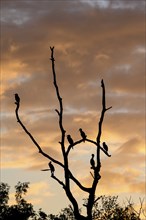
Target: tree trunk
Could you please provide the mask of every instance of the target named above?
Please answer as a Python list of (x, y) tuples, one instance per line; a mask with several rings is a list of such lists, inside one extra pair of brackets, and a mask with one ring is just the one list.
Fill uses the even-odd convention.
[[(80, 215), (74, 217), (76, 218), (74, 219), (79, 220), (92, 220), (92, 217), (85, 216), (87, 217)], [(74, 214), (75, 214), (75, 213), (74, 212)]]

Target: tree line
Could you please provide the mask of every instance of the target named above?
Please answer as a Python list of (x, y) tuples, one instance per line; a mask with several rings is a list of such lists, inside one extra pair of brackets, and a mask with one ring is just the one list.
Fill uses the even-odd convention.
[[(72, 206), (70, 205), (67, 207), (61, 210), (60, 213), (55, 215), (46, 213), (40, 208), (37, 212), (34, 208), (33, 204), (30, 203), (26, 201), (24, 197), (26, 194), (28, 190), (29, 186), (29, 182), (18, 182), (15, 187), (15, 196), (16, 204), (8, 205), (9, 199), (9, 194), (10, 186), (6, 183), (1, 182), (3, 183), (0, 183), (0, 220), (75, 220), (74, 211)], [(143, 207), (143, 200), (140, 200), (140, 207), (138, 211), (135, 210), (134, 205), (130, 199), (126, 201), (128, 202), (124, 206), (120, 205), (118, 201), (118, 196), (107, 196), (103, 195), (105, 196), (99, 196), (96, 200), (93, 207), (93, 215), (92, 219), (95, 220), (141, 220), (141, 216), (142, 214), (146, 217)], [(88, 205), (87, 204), (87, 199), (84, 199), (84, 206)], [(80, 214), (82, 212), (81, 208), (80, 210)]]

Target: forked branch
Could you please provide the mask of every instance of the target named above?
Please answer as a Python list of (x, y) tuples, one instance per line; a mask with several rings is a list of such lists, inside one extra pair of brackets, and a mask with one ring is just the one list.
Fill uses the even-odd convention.
[[(97, 134), (96, 141), (90, 140), (84, 133), (81, 128), (79, 129), (81, 134), (82, 139), (77, 140), (72, 142), (68, 139), (70, 143), (66, 148), (65, 143), (65, 134), (66, 132), (63, 125), (63, 104), (62, 99), (60, 95), (59, 88), (57, 82), (55, 68), (54, 47), (50, 47), (51, 53), (51, 58), (50, 58), (52, 65), (53, 81), (56, 93), (57, 98), (59, 103), (59, 109), (55, 109), (58, 115), (58, 119), (61, 136), (59, 143), (60, 143), (62, 153), (63, 161), (62, 163), (44, 152), (41, 147), (37, 142), (30, 132), (29, 132), (20, 119), (19, 116), (20, 99), (18, 95), (19, 94), (15, 94), (15, 98), (16, 110), (15, 110), (17, 121), (21, 126), (25, 132), (29, 137), (37, 148), (40, 154), (47, 158), (56, 164), (63, 168), (64, 172), (64, 182), (63, 182), (55, 176), (54, 172), (55, 168), (51, 173), (51, 177), (59, 183), (63, 188), (68, 198), (72, 204), (74, 208), (74, 212), (76, 220), (83, 220), (81, 219), (91, 220), (92, 218), (92, 209), (95, 202), (95, 193), (98, 182), (101, 177), (99, 173), (100, 173), (101, 164), (100, 159), (100, 150), (102, 151), (109, 157), (111, 156), (106, 149), (105, 145), (101, 146), (100, 142), (102, 133), (102, 127), (105, 114), (106, 111), (112, 108), (113, 107), (106, 107), (105, 90), (104, 82), (103, 80), (101, 81), (102, 93), (102, 109), (101, 114), (98, 125), (98, 130)], [(91, 171), (90, 173), (92, 177), (92, 182), (91, 187), (85, 187), (76, 179), (72, 173), (69, 168), (69, 153), (72, 148), (76, 146), (85, 141), (95, 145), (96, 149), (97, 149), (96, 154), (97, 152), (96, 159), (96, 165), (91, 167), (93, 170), (93, 174)], [(87, 192), (89, 196), (88, 201), (86, 205), (87, 211), (87, 218), (83, 216), (80, 214), (78, 204), (72, 193), (70, 184), (71, 180), (83, 191)], [(50, 169), (45, 169), (41, 171), (46, 171)]]
[[(32, 135), (25, 126), (20, 119), (19, 114), (20, 103), (15, 102), (16, 106), (15, 112), (16, 114), (17, 121), (23, 129), (26, 134), (27, 134), (34, 144), (38, 149), (40, 154), (42, 154), (42, 155), (50, 160), (56, 164), (57, 164), (63, 168), (64, 170), (64, 166), (60, 161), (56, 160), (52, 157), (44, 152), (40, 146)], [(83, 186), (82, 185), (76, 178), (75, 178), (71, 172), (72, 171), (68, 171), (70, 172), (70, 177), (78, 186), (80, 188), (85, 191), (89, 192), (90, 190), (91, 189)], [(51, 169), (46, 169), (49, 170)]]

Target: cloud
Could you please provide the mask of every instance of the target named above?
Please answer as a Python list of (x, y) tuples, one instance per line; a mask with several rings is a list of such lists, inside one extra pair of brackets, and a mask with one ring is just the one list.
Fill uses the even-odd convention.
[[(135, 2), (135, 0), (131, 2), (132, 1), (127, 0), (126, 2), (123, 0), (116, 1), (112, 0), (103, 0), (101, 1), (96, 1), (90, 2), (92, 1), (86, 1), (86, 5), (87, 4), (92, 7), (96, 7), (102, 9), (102, 10), (107, 9), (121, 10), (128, 9), (134, 10), (134, 9), (138, 8), (140, 9), (143, 5), (144, 7), (144, 1), (141, 1), (140, 4), (140, 6), (136, 0)], [(85, 1), (81, 0), (79, 1), (83, 2)]]
[[(48, 184), (46, 182), (40, 181), (41, 182), (36, 182), (29, 185), (29, 188), (27, 193), (24, 197), (24, 198), (28, 203), (32, 203), (34, 205), (40, 205), (40, 207), (42, 203), (46, 196), (47, 197), (53, 197), (54, 195), (49, 188)], [(9, 202), (9, 206), (10, 205), (16, 204), (15, 198), (15, 194), (16, 193), (12, 192), (9, 197), (10, 198)], [(40, 193), (41, 191), (41, 195)]]
[[(128, 172), (124, 172), (122, 173), (108, 170), (102, 169), (101, 170), (101, 178), (97, 187), (97, 189), (96, 193), (99, 195), (115, 194), (130, 193), (130, 194), (136, 191), (136, 192), (141, 194), (142, 195), (145, 191), (145, 185), (144, 180), (140, 181), (137, 181), (139, 177), (139, 173), (132, 169), (129, 169)], [(92, 178), (90, 174), (87, 177), (87, 175), (81, 179), (82, 184), (86, 186), (90, 187), (92, 182)], [(77, 186), (73, 188), (75, 189), (73, 190), (77, 191), (77, 194), (81, 192), (80, 191)], [(119, 190), (120, 188), (120, 192)]]
[(38, 182), (40, 183), (35, 183), (31, 184), (31, 187), (28, 192), (28, 196), (30, 196), (34, 195), (39, 196), (40, 194), (40, 190), (42, 194), (44, 196), (53, 196), (53, 195), (50, 191), (49, 193), (50, 190), (48, 184), (45, 182)]
[(134, 154), (135, 155), (137, 151), (138, 154), (139, 150), (140, 140), (136, 139), (138, 138), (134, 138), (130, 140), (123, 144), (119, 149), (119, 154), (125, 154), (125, 153), (129, 155), (133, 155)]
[[(144, 82), (145, 60), (145, 38), (144, 1), (121, 1), (98, 1), (91, 5), (91, 1), (84, 2), (78, 1), (66, 1), (62, 2), (44, 1), (42, 5), (37, 1), (25, 1), (21, 2), (15, 1), (2, 2), (2, 34), (1, 49), (2, 75), (1, 80), (2, 88), (1, 92), (2, 114), (2, 153), (3, 157), (2, 168), (19, 168), (26, 170), (39, 170), (47, 167), (48, 160), (42, 158), (29, 138), (22, 130), (16, 120), (15, 114), (14, 93), (18, 93), (21, 99), (19, 114), (24, 124), (42, 147), (44, 151), (57, 159), (61, 160), (60, 147), (60, 132), (58, 124), (58, 116), (54, 110), (60, 108), (54, 90), (49, 47), (55, 45), (55, 66), (60, 93), (63, 101), (64, 113), (63, 120), (66, 133), (71, 135), (75, 141), (81, 139), (78, 130), (82, 126), (88, 137), (96, 140), (100, 115), (102, 106), (101, 99), (101, 79), (104, 79), (106, 91), (106, 101), (107, 107), (112, 106), (106, 113), (104, 121), (101, 142), (106, 141), (109, 146), (109, 151), (113, 156), (109, 159), (102, 153), (102, 177), (100, 187), (102, 193), (118, 193), (119, 187), (122, 192), (143, 192), (144, 148), (144, 111), (145, 87)], [(85, 142), (70, 152), (70, 165), (75, 175), (84, 183), (89, 184), (91, 180), (89, 162), (90, 156), (95, 150), (95, 146), (90, 146)], [(46, 185), (42, 184), (42, 188), (38, 189), (34, 186), (35, 192), (39, 192)], [(57, 175), (61, 176), (61, 170), (57, 167)], [(69, 145), (65, 140), (66, 147)], [(39, 197), (35, 200), (40, 202)], [(77, 165), (80, 169), (76, 169)]]

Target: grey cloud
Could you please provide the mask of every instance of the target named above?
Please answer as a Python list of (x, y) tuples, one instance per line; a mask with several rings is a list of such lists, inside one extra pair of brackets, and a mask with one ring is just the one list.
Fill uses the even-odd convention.
[[(140, 2), (139, 2), (136, 0), (125, 0), (127, 1), (123, 0), (116, 0), (118, 1), (112, 0), (103, 0), (101, 1), (90, 1), (92, 2), (88, 1), (86, 2), (89, 6), (93, 7), (97, 7), (103, 10), (108, 8), (109, 9), (119, 10), (119, 9), (121, 10), (130, 9), (132, 10), (137, 8), (138, 9), (144, 9), (142, 8), (146, 5), (145, 4), (144, 0), (143, 0)], [(79, 1), (83, 2), (85, 1), (81, 0)]]
[[(67, 133), (72, 133), (75, 138), (79, 138), (77, 131), (79, 127), (83, 127), (87, 132), (90, 135), (97, 130), (98, 117), (100, 116), (101, 102), (101, 93), (100, 80), (103, 78), (105, 82), (107, 94), (107, 106), (114, 106), (107, 114), (104, 123), (104, 129), (111, 134), (117, 134), (123, 138), (123, 143), (136, 135), (142, 138), (144, 125), (143, 123), (144, 97), (144, 54), (137, 54), (132, 52), (139, 47), (144, 48), (145, 44), (144, 39), (144, 11), (141, 10), (142, 6), (139, 3), (128, 1), (128, 5), (135, 5), (132, 10), (128, 8), (124, 11), (124, 1), (119, 1), (123, 8), (114, 8), (115, 4), (111, 1), (112, 7), (102, 9), (98, 7), (93, 8), (85, 5), (83, 9), (77, 10), (78, 6), (84, 3), (66, 3), (62, 6), (54, 3), (42, 4), (38, 1), (26, 1), (21, 4), (16, 1), (10, 2), (5, 5), (4, 13), (11, 8), (15, 8), (18, 14), (13, 17), (14, 21), (20, 14), (23, 10), (24, 21), (22, 18), (21, 24), (14, 22), (10, 23), (10, 17), (5, 17), (2, 36), (3, 40), (2, 53), (2, 65), (6, 67), (9, 62), (10, 66), (17, 61), (23, 64), (21, 69), (15, 69), (16, 77), (11, 79), (11, 75), (7, 74), (7, 85), (4, 91), (2, 98), (3, 105), (2, 110), (8, 113), (14, 113), (15, 107), (13, 93), (18, 92), (21, 97), (21, 104), (20, 113), (29, 129), (33, 133), (40, 143), (42, 143), (46, 134), (55, 135), (51, 137), (51, 143), (58, 140), (59, 134), (57, 116), (53, 113), (53, 109), (58, 108), (58, 103), (53, 86), (49, 46), (55, 45), (56, 72), (61, 94), (63, 98), (65, 113), (67, 108), (74, 109), (79, 112), (74, 112), (71, 114), (65, 114), (64, 118), (65, 126)], [(4, 136), (4, 142), (7, 146), (21, 145), (25, 146), (25, 133), (22, 139)], [(15, 126), (13, 134), (16, 132), (15, 115), (10, 118), (4, 118), (4, 122), (10, 122), (4, 126), (8, 132), (13, 130), (11, 123)], [(91, 111), (95, 114), (86, 114)], [(44, 142), (47, 143), (49, 138)], [(129, 68), (125, 67), (129, 64)], [(21, 80), (24, 76), (25, 80)], [(125, 146), (129, 146), (130, 142)], [(76, 118), (80, 119), (75, 121)], [(128, 164), (128, 158), (126, 160)]]

